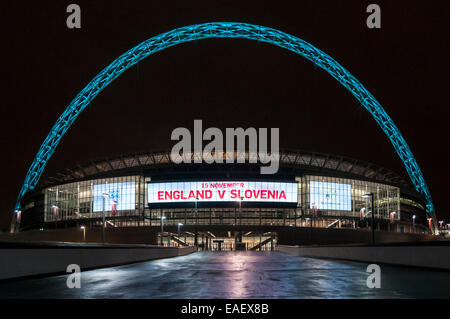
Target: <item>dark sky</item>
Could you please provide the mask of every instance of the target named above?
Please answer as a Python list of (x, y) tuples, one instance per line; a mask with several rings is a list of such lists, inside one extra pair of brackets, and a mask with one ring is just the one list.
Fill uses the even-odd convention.
[[(27, 170), (40, 145), (56, 120), (76, 94), (103, 68), (126, 50), (152, 36), (184, 25), (216, 21), (238, 21), (273, 27), (304, 39), (329, 54), (357, 77), (380, 102), (402, 132), (423, 172), (434, 200), (438, 217), (449, 219), (450, 206), (447, 193), (450, 117), (448, 92), (449, 62), (449, 1), (376, 1), (382, 9), (382, 28), (377, 30), (366, 28), (366, 6), (373, 1), (350, 0), (344, 1), (180, 1), (72, 1), (3, 1), (1, 10), (2, 50), (2, 92), (1, 123), (3, 180), (0, 207), (0, 228), (7, 229), (16, 198)], [(281, 147), (316, 151), (348, 156), (376, 163), (406, 176), (406, 172), (389, 141), (367, 111), (363, 109), (349, 92), (330, 76), (302, 57), (273, 46), (248, 40), (214, 39), (188, 43), (157, 53), (126, 72), (103, 91), (79, 117), (60, 144), (44, 172), (44, 177), (64, 168), (93, 159), (135, 151), (171, 149), (170, 133), (176, 126), (193, 127), (193, 119), (203, 119), (204, 127), (280, 127)], [(66, 26), (66, 6), (71, 3), (80, 4), (82, 13), (82, 30), (69, 30)]]

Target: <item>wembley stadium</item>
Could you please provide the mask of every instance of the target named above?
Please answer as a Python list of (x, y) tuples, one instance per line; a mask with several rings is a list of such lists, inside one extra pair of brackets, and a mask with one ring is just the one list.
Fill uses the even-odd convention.
[[(272, 249), (277, 243), (290, 244), (372, 243), (419, 240), (437, 230), (434, 205), (423, 175), (407, 143), (392, 120), (377, 100), (356, 78), (329, 55), (305, 41), (276, 29), (239, 22), (209, 22), (179, 28), (151, 37), (125, 52), (95, 76), (70, 103), (58, 119), (41, 145), (28, 170), (18, 196), (11, 225), (12, 232), (36, 231), (48, 234), (58, 230), (54, 240), (97, 242), (100, 228), (102, 242), (159, 243), (163, 245), (194, 245), (214, 249)], [(239, 163), (243, 154), (224, 154), (227, 164), (177, 164), (171, 161), (170, 152), (152, 152), (126, 155), (95, 161), (69, 169), (45, 181), (40, 179), (49, 160), (63, 137), (80, 114), (100, 92), (125, 71), (152, 54), (179, 44), (211, 38), (237, 38), (253, 40), (277, 46), (304, 57), (328, 73), (353, 95), (372, 116), (388, 138), (402, 162), (411, 181), (406, 183), (399, 175), (374, 164), (340, 156), (299, 151), (281, 151), (278, 172), (270, 176), (259, 174), (261, 167), (251, 161)], [(83, 238), (79, 239), (79, 233), (69, 236), (70, 230), (82, 230)], [(183, 154), (202, 160), (206, 154)]]
[(326, 233), (341, 230), (368, 233), (374, 222), (375, 230), (380, 233), (400, 233), (429, 234), (431, 226), (425, 209), (425, 198), (400, 176), (389, 170), (370, 163), (346, 157), (301, 151), (281, 151), (280, 155), (279, 172), (273, 175), (260, 175), (258, 164), (242, 163), (227, 164), (207, 163), (175, 164), (171, 161), (170, 152), (157, 152), (139, 153), (93, 161), (43, 180), (35, 190), (24, 196), (21, 203), (20, 230), (81, 229), (86, 233), (101, 229), (103, 224), (107, 232), (130, 229), (135, 233), (152, 234), (150, 242), (166, 245), (198, 245), (210, 249), (226, 250), (237, 249), (242, 245), (247, 249), (271, 249), (284, 235), (285, 241), (293, 229), (304, 230), (305, 234), (312, 229), (324, 232), (320, 237), (324, 238)]

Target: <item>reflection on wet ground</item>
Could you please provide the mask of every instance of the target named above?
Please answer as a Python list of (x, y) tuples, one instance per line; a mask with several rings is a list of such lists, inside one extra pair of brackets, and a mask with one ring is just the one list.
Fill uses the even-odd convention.
[(348, 262), (296, 257), (278, 252), (241, 252), (199, 252), (185, 256), (82, 272), (80, 289), (69, 289), (66, 285), (67, 275), (0, 283), (0, 298), (438, 298), (450, 298), (450, 272), (443, 272), (381, 265), (381, 289), (371, 289), (366, 286), (366, 281), (369, 274), (366, 270), (368, 263)]

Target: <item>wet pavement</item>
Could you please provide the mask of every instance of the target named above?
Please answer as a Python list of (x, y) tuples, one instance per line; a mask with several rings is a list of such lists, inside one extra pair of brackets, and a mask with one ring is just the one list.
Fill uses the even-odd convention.
[(367, 263), (336, 261), (291, 256), (280, 252), (249, 252), (199, 252), (185, 256), (82, 272), (81, 277), (81, 288), (68, 289), (66, 285), (67, 275), (0, 283), (0, 298), (450, 298), (450, 272), (445, 272), (381, 265), (381, 288), (368, 289), (366, 282), (369, 273), (366, 272)]

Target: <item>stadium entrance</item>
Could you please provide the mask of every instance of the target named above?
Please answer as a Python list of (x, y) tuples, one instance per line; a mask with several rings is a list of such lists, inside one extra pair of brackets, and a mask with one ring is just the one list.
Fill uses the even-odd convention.
[(195, 233), (188, 231), (178, 233), (165, 232), (157, 234), (160, 245), (171, 247), (170, 246), (178, 247), (187, 246), (197, 246), (199, 250), (220, 252), (223, 251), (249, 250), (258, 251), (269, 251), (274, 250), (277, 242), (277, 233), (268, 231), (213, 231), (202, 231)]

